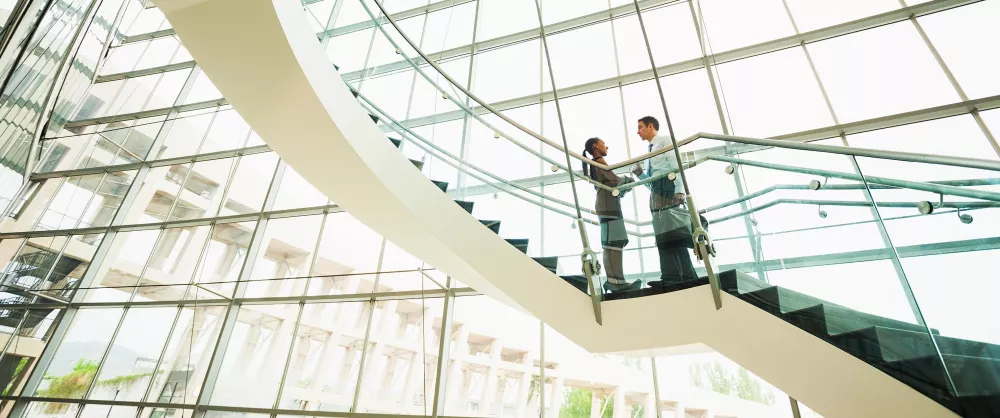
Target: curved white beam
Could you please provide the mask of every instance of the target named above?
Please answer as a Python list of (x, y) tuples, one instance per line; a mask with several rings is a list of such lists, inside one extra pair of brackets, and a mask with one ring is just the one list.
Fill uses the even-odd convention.
[(302, 176), (361, 221), (407, 251), (486, 294), (527, 311), (591, 352), (651, 350), (702, 343), (711, 346), (825, 415), (859, 417), (910, 416), (914, 417), (955, 416), (943, 407), (861, 361), (779, 319), (726, 294), (722, 311), (715, 311), (707, 285), (659, 296), (603, 303), (604, 327), (596, 325), (589, 298), (527, 257), (480, 224), (424, 178), (388, 141), (351, 95), (315, 38), (297, 0), (158, 0), (159, 5), (189, 51), (227, 99), (271, 147)]

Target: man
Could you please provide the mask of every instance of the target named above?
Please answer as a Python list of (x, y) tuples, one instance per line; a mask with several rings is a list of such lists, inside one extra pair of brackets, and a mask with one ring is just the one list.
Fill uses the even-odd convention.
[[(690, 235), (682, 239), (678, 239), (675, 234), (668, 235), (674, 225), (677, 217), (667, 211), (685, 202), (685, 196), (682, 182), (679, 175), (672, 180), (665, 176), (646, 184), (650, 191), (650, 208), (659, 257), (662, 285), (696, 279), (698, 278), (687, 250), (691, 246)], [(640, 179), (644, 179), (678, 171), (678, 164), (672, 151), (648, 159), (643, 163), (637, 163), (633, 171)], [(672, 146), (671, 136), (658, 134), (659, 124), (658, 120), (651, 116), (646, 116), (638, 120), (638, 134), (643, 141), (649, 142), (648, 150), (651, 152)]]

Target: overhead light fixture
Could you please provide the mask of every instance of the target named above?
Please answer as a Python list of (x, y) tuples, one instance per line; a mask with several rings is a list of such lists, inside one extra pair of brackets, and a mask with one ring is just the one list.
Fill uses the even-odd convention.
[(734, 164), (730, 164), (725, 167), (725, 173), (731, 175), (735, 173), (736, 167)]

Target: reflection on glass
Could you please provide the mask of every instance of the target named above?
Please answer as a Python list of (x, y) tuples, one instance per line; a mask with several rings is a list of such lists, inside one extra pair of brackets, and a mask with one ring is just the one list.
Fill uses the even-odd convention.
[(286, 359), (293, 340), (299, 305), (243, 305), (239, 310), (236, 326), (229, 341), (218, 382), (210, 403), (217, 405), (236, 405), (248, 407), (270, 408), (275, 401), (283, 372), (287, 368)]
[(99, 380), (94, 386), (95, 377), (110, 340), (123, 314), (123, 308), (111, 308), (109, 309), (81, 309), (77, 312), (69, 329), (45, 372), (50, 378), (43, 381), (34, 395), (43, 397), (81, 399), (91, 391), (91, 387), (106, 383)]
[(225, 312), (225, 307), (195, 307), (187, 306), (180, 309), (179, 317), (174, 325), (169, 339), (163, 348), (163, 356), (159, 358), (157, 367), (151, 371), (149, 388), (146, 400), (151, 402), (193, 404), (197, 398), (219, 336)]
[[(217, 224), (213, 229), (200, 257), (200, 264), (196, 270), (194, 282), (207, 291), (225, 297), (231, 296), (235, 288), (235, 282), (239, 279), (239, 275), (243, 268), (252, 236), (256, 226), (256, 222), (246, 222), (230, 224)], [(188, 298), (194, 297), (189, 293)]]

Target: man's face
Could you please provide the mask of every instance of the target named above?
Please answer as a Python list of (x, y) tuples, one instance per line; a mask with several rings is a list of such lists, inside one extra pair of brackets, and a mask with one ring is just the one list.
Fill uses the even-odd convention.
[(647, 125), (640, 121), (638, 124), (638, 129), (637, 133), (642, 140), (650, 141), (656, 134), (656, 132), (653, 128), (651, 124)]

